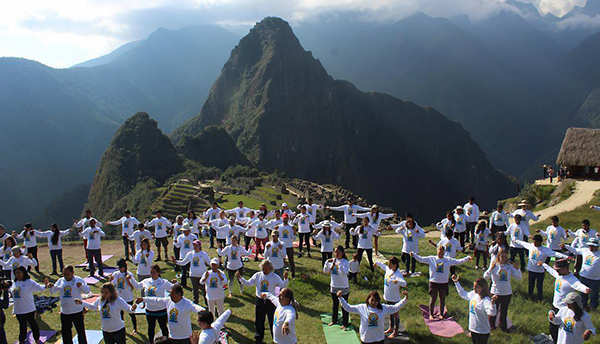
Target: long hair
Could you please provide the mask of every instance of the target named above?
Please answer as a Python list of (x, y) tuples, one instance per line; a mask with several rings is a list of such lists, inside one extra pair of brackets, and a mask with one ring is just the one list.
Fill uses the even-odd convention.
[(60, 231), (56, 223), (51, 225), (52, 232), (51, 241), (53, 245), (57, 245), (60, 237)]
[(483, 278), (479, 278), (475, 281), (475, 285), (480, 287), (481, 288), (481, 292), (479, 294), (482, 299), (486, 297), (489, 297), (489, 289), (487, 281)]
[(336, 250), (341, 252), (342, 254), (342, 258), (345, 259), (346, 259), (345, 249), (344, 246), (340, 245), (338, 246), (337, 246)]
[(19, 266), (14, 270), (15, 274), (15, 280), (17, 280), (16, 273), (17, 272), (19, 271), (22, 272), (23, 276), (22, 282), (27, 280), (31, 278), (30, 277), (28, 273), (26, 268), (22, 266)]
[(109, 282), (102, 284), (101, 290), (105, 290), (109, 292), (109, 298), (104, 300), (101, 296), (101, 300), (104, 301), (103, 306), (102, 304), (103, 307), (108, 303), (114, 302), (117, 299), (118, 295), (116, 290), (113, 284)]
[(395, 257), (390, 258), (389, 262), (393, 265), (397, 266), (396, 267), (396, 271), (399, 267), (399, 260), (398, 258), (394, 256)]
[(294, 308), (296, 316), (296, 319), (298, 319), (299, 315), (298, 310), (299, 304), (295, 301), (294, 297), (293, 292), (292, 290), (288, 288), (285, 288), (281, 290), (280, 295), (290, 300), (290, 305)]
[(582, 308), (581, 309), (577, 303), (575, 303), (571, 305), (574, 306), (570, 309), (575, 313), (574, 318), (576, 321), (580, 321), (580, 320), (584, 313), (584, 311)]
[(369, 305), (369, 301), (371, 298), (375, 298), (378, 303), (377, 309), (383, 309), (381, 302), (381, 298), (378, 292), (376, 291), (371, 291), (367, 296), (365, 302), (368, 306)]

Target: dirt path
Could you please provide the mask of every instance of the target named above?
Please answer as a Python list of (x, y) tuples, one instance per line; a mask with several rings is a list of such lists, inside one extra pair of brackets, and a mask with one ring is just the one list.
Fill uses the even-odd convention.
[(584, 181), (576, 181), (575, 190), (571, 196), (565, 200), (551, 207), (536, 212), (536, 215), (541, 215), (539, 220), (535, 222), (542, 221), (552, 216), (573, 210), (591, 201), (595, 191), (600, 189), (600, 181), (590, 181), (586, 180)]

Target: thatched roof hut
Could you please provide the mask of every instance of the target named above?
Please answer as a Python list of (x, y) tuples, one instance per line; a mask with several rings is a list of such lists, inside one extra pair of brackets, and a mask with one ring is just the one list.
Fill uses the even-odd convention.
[[(588, 169), (593, 167), (600, 166), (600, 129), (580, 128), (568, 128), (565, 135), (561, 148), (556, 161), (558, 165), (566, 166), (573, 172), (583, 169)], [(580, 171), (575, 174), (581, 174), (585, 171)]]

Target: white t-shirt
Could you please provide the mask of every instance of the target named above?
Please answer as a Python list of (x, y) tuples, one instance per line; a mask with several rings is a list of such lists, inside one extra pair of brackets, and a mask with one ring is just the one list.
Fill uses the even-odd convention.
[[(141, 283), (144, 290), (144, 295), (147, 297), (155, 297), (162, 298), (166, 296), (173, 286), (171, 282), (165, 279), (159, 277), (155, 280), (151, 278), (144, 279)], [(150, 304), (146, 304), (146, 310), (153, 312), (160, 311), (165, 309), (165, 307)]]
[(495, 264), (494, 267), (490, 266), (485, 272), (483, 276), (487, 279), (491, 279), (492, 283), (490, 292), (495, 295), (512, 295), (511, 278), (519, 280), (522, 278), (522, 274), (520, 270), (515, 268), (512, 264)]
[(59, 231), (58, 239), (56, 245), (52, 243), (52, 239), (53, 233), (52, 231), (48, 231), (40, 232), (39, 235), (41, 237), (46, 237), (48, 241), (48, 247), (50, 251), (63, 249), (62, 248), (62, 237), (66, 235), (70, 232), (70, 229), (68, 229), (63, 231)]
[(475, 248), (480, 251), (487, 251), (487, 246), (489, 238), (490, 240), (491, 231), (487, 228), (484, 229), (484, 230), (478, 233), (475, 233)]
[[(379, 236), (379, 232), (374, 228), (369, 225), (365, 226), (360, 225), (351, 230), (349, 234), (358, 236), (358, 248), (363, 249), (373, 249), (373, 243), (372, 236)], [(360, 232), (362, 228), (362, 233)]]
[(401, 235), (403, 239), (402, 253), (408, 253), (412, 252), (417, 253), (419, 252), (418, 243), (421, 238), (425, 237), (425, 233), (422, 228), (417, 225), (416, 224), (414, 228), (410, 229), (405, 226), (404, 223), (401, 223), (396, 225), (392, 225), (392, 228), (397, 228), (395, 231), (396, 233)]
[(537, 221), (538, 217), (535, 215), (530, 210), (516, 209), (511, 215), (513, 218), (516, 214), (521, 215), (521, 223), (523, 230), (527, 233), (527, 237), (530, 233), (529, 228), (529, 222), (530, 220)]
[(351, 206), (347, 204), (336, 207), (329, 207), (330, 210), (339, 211), (343, 211), (344, 213), (344, 223), (347, 224), (355, 224), (357, 221), (357, 217), (356, 219), (355, 213), (359, 211), (369, 211), (370, 209), (371, 208), (362, 207), (355, 204), (351, 205)]
[(311, 221), (310, 220), (310, 215), (306, 213), (300, 213), (294, 218), (293, 223), (298, 226), (298, 233), (310, 233), (311, 229), (310, 228)]
[(360, 263), (356, 260), (352, 260), (348, 262), (349, 266), (349, 273), (356, 273), (360, 272)]
[(568, 245), (564, 246), (571, 252), (582, 256), (582, 264), (580, 272), (580, 276), (593, 280), (600, 280), (600, 249), (593, 252), (588, 248), (574, 248)]
[(152, 262), (154, 257), (154, 253), (152, 250), (148, 251), (144, 250), (138, 250), (134, 258), (132, 263), (137, 264), (137, 276), (148, 276), (151, 274), (151, 270)]
[(546, 228), (546, 231), (540, 231), (540, 234), (548, 239), (546, 245), (553, 250), (560, 250), (561, 242), (567, 239), (567, 235), (565, 230), (560, 226), (556, 227), (551, 225)]
[(206, 210), (205, 214), (204, 214), (208, 221), (217, 220), (215, 219), (219, 218), (219, 215), (222, 211), (222, 209), (218, 207), (214, 208), (213, 209), (212, 207), (207, 210)]
[(17, 315), (30, 313), (36, 311), (36, 307), (34, 301), (33, 293), (38, 292), (45, 290), (45, 287), (30, 279), (23, 281), (14, 281), (10, 289), (11, 294), (14, 302), (13, 307), (13, 314)]
[(467, 216), (463, 213), (464, 214), (459, 214), (455, 213), (454, 215), (455, 223), (455, 229), (454, 227), (455, 232), (460, 233), (465, 232), (466, 230), (466, 224), (468, 220)]
[(238, 246), (229, 245), (222, 249), (217, 249), (217, 254), (220, 256), (227, 256), (227, 269), (232, 270), (237, 270), (243, 267), (242, 256), (248, 256), (250, 253), (244, 247)]
[(245, 217), (245, 216), (248, 212), (252, 211), (252, 209), (245, 207), (238, 207), (228, 210), (224, 211), (228, 214), (234, 213), (236, 217), (236, 220), (240, 220)]
[(270, 241), (266, 245), (264, 254), (265, 258), (271, 262), (275, 270), (282, 269), (284, 266), (284, 258), (286, 254), (285, 247), (281, 241), (276, 242)]
[(263, 239), (267, 238), (268, 234), (267, 228), (266, 223), (267, 225), (267, 221), (258, 219), (254, 220), (248, 224), (249, 229), (246, 233), (246, 237), (247, 236), (253, 237), (259, 239)]
[(2, 265), (5, 270), (11, 270), (11, 279), (15, 280), (14, 270), (21, 266), (26, 267), (24, 268), (30, 267), (34, 267), (38, 264), (36, 259), (34, 258), (31, 259), (23, 255), (18, 257), (12, 256), (6, 261), (0, 261), (0, 265)]
[(136, 251), (141, 249), (141, 241), (145, 238), (149, 238), (147, 239), (152, 240), (152, 233), (145, 229), (142, 231), (138, 230), (134, 231), (132, 235), (135, 242)]
[(515, 248), (521, 248), (523, 247), (516, 242), (518, 240), (522, 241), (523, 240), (529, 236), (529, 232), (528, 228), (525, 227), (523, 221), (522, 221), (518, 224), (514, 223), (509, 226), (507, 230), (507, 233), (510, 238), (510, 242), (509, 246)]
[(342, 258), (343, 259), (334, 259), (334, 261), (327, 261), (323, 268), (323, 273), (330, 273), (330, 286), (333, 288), (349, 288), (349, 284), (347, 276), (349, 271), (349, 264), (346, 259)]
[(386, 315), (393, 314), (399, 311), (405, 304), (407, 300), (406, 297), (399, 302), (393, 305), (382, 304), (382, 309), (373, 308), (365, 304), (353, 305), (349, 305), (345, 299), (339, 297), (339, 300), (344, 310), (351, 313), (355, 313), (359, 314), (361, 319), (359, 331), (361, 341), (366, 343), (383, 341), (385, 337), (384, 319)]
[(191, 314), (203, 311), (203, 307), (193, 304), (190, 300), (183, 298), (177, 303), (173, 302), (170, 297), (165, 297), (161, 298), (155, 297), (143, 297), (147, 305), (153, 305), (162, 309), (167, 309), (169, 338), (178, 340), (179, 339), (188, 339), (192, 335)]
[(89, 250), (97, 250), (101, 248), (101, 237), (106, 235), (105, 234), (99, 227), (90, 228), (92, 227), (88, 227), (80, 233), (80, 236), (87, 239), (87, 244), (86, 248)]
[(557, 339), (557, 344), (584, 344), (583, 334), (586, 330), (590, 330), (595, 336), (595, 328), (593, 325), (590, 315), (585, 311), (579, 321), (575, 321), (575, 313), (566, 306), (559, 309), (554, 318), (551, 322), (554, 324), (559, 326), (558, 338)]
[(225, 298), (224, 288), (228, 283), (227, 277), (223, 271), (219, 270), (215, 273), (212, 269), (208, 271), (208, 276), (206, 276), (206, 272), (202, 277), (200, 283), (204, 284), (206, 289), (206, 296), (207, 300), (217, 300)]
[(531, 243), (522, 241), (517, 241), (521, 246), (528, 250), (528, 257), (527, 270), (533, 272), (544, 272), (543, 266), (539, 265), (538, 266), (538, 262), (545, 262), (546, 258), (551, 257), (563, 258), (567, 258), (568, 256), (554, 251), (547, 247), (542, 246), (538, 247)]
[(164, 217), (161, 216), (160, 218), (156, 218), (156, 217), (146, 224), (146, 227), (149, 227), (154, 226), (155, 231), (154, 232), (154, 236), (157, 238), (163, 238), (168, 236), (167, 229), (168, 228), (172, 227), (172, 226), (171, 222)]
[(320, 230), (314, 237), (315, 240), (319, 240), (321, 243), (321, 247), (320, 251), (323, 252), (333, 252), (334, 243), (338, 238), (339, 240), (339, 234), (336, 232), (332, 230), (327, 234), (325, 234), (324, 230)]
[(384, 278), (384, 300), (388, 302), (399, 302), (401, 299), (400, 287), (406, 287), (407, 284), (402, 274), (399, 269), (393, 270), (386, 265), (380, 262), (376, 262), (375, 265), (382, 269), (385, 273)]
[[(75, 304), (74, 299), (81, 299), (81, 295), (89, 293), (90, 289), (86, 282), (82, 278), (75, 276), (69, 281), (68, 281), (63, 277), (56, 281), (50, 289), (50, 293), (54, 294), (59, 293), (59, 296), (61, 304), (61, 314), (75, 314), (83, 311), (83, 305)], [(76, 286), (80, 283), (80, 287)]]
[(242, 277), (240, 277), (241, 284), (245, 286), (255, 286), (255, 295), (260, 298), (264, 293), (269, 293), (273, 294), (276, 287), (278, 287), (281, 289), (287, 287), (288, 281), (287, 279), (283, 280), (276, 274), (272, 272), (267, 275), (260, 271), (254, 274), (248, 281)]
[(227, 310), (221, 315), (212, 323), (210, 328), (202, 330), (201, 335), (200, 333), (198, 344), (218, 344), (220, 337), (220, 331), (224, 326), (231, 314), (231, 310)]
[(457, 265), (467, 262), (469, 259), (469, 257), (465, 257), (460, 259), (448, 258), (449, 257), (440, 258), (436, 256), (432, 256), (422, 257), (415, 253), (413, 256), (416, 260), (422, 263), (429, 265), (429, 281), (431, 282), (443, 284), (444, 283), (448, 283), (449, 271), (450, 266)]
[(380, 212), (378, 216), (375, 215), (370, 212), (365, 212), (367, 213), (362, 213), (356, 214), (354, 215), (358, 218), (368, 218), (369, 220), (369, 225), (376, 229), (379, 229), (380, 224), (382, 220), (393, 217), (395, 214), (392, 213), (386, 214)]
[(441, 247), (440, 246), (444, 247), (445, 253), (443, 254), (447, 257), (454, 258), (456, 257), (456, 253), (458, 250), (462, 250), (462, 247), (457, 239), (453, 237), (449, 238), (445, 237), (439, 241), (437, 245), (437, 247)]
[(134, 231), (136, 226), (140, 223), (136, 218), (131, 216), (128, 219), (125, 215), (118, 220), (114, 221), (109, 221), (108, 223), (112, 225), (121, 225), (122, 229), (122, 234), (120, 235), (124, 236), (127, 234), (128, 237), (131, 237)]
[[(295, 327), (296, 311), (294, 307), (290, 305), (282, 306), (280, 303), (278, 298), (271, 294), (266, 294), (276, 308), (273, 320), (273, 341), (277, 344), (296, 344), (297, 342)], [(289, 333), (286, 335), (283, 334), (283, 328), (285, 323), (288, 323)]]
[(190, 277), (202, 277), (207, 270), (207, 268), (210, 264), (210, 258), (206, 252), (202, 251), (191, 251), (186, 254), (183, 259), (177, 261), (177, 264), (183, 266), (190, 264), (189, 271)]
[(454, 282), (459, 296), (469, 302), (469, 331), (480, 334), (489, 334), (491, 330), (488, 316), (495, 316), (497, 312), (496, 307), (489, 297), (481, 298), (480, 295), (472, 291), (467, 293), (462, 287), (459, 282)]
[(283, 242), (285, 247), (289, 248), (293, 247), (293, 243), (295, 239), (295, 232), (292, 226), (283, 224), (281, 225), (280, 225), (278, 229), (279, 233), (279, 240)]
[(189, 252), (193, 251), (193, 241), (197, 240), (198, 239), (196, 235), (190, 233), (189, 235), (181, 234), (177, 237), (176, 244), (176, 248), (177, 246), (180, 250), (179, 256), (178, 258), (180, 259), (186, 255)]
[(472, 203), (468, 202), (463, 205), (464, 212), (467, 216), (467, 222), (474, 223), (478, 221), (479, 220), (480, 212), (478, 205), (476, 203), (470, 204)]
[(42, 233), (36, 230), (23, 230), (17, 237), (18, 239), (22, 239), (24, 244), (26, 248), (36, 247), (37, 245), (37, 237)]
[(121, 311), (132, 313), (130, 305), (125, 302), (121, 297), (117, 297), (116, 301), (110, 302), (103, 301), (99, 296), (92, 304), (82, 301), (84, 306), (89, 309), (99, 311), (101, 320), (101, 326), (103, 331), (112, 333), (123, 329), (125, 326), (124, 322), (121, 317)]
[[(115, 287), (120, 297), (127, 302), (132, 302), (134, 299), (134, 289), (140, 289), (141, 285), (136, 281), (134, 275), (129, 271), (124, 272), (116, 271), (111, 274), (113, 278), (112, 283)], [(129, 276), (129, 281), (127, 281), (127, 276)]]
[(508, 226), (509, 224), (509, 219), (508, 215), (505, 211), (497, 212), (499, 211), (495, 211), (491, 214), (489, 223), (488, 228), (491, 228), (492, 224), (499, 227), (504, 226)]
[(584, 293), (589, 288), (582, 283), (571, 273), (567, 275), (561, 275), (554, 269), (546, 264), (543, 264), (543, 266), (547, 272), (555, 278), (554, 291), (553, 302), (553, 306), (556, 308), (566, 307), (565, 299), (568, 294), (573, 291), (578, 291)]

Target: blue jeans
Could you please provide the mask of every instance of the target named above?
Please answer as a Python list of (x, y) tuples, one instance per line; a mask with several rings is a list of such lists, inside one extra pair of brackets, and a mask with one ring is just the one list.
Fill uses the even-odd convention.
[(591, 298), (590, 305), (592, 309), (596, 309), (598, 305), (598, 300), (600, 288), (600, 280), (596, 280), (588, 279), (584, 277), (580, 276), (580, 281), (590, 289), (590, 294), (582, 294), (582, 300), (584, 307), (587, 306), (588, 298)]

